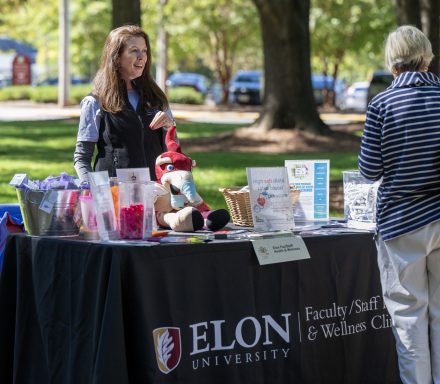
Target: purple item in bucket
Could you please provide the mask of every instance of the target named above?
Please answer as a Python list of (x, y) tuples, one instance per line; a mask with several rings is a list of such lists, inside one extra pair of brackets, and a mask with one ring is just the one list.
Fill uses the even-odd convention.
[(64, 172), (62, 172), (59, 176), (53, 177), (55, 176), (49, 176), (44, 180), (40, 182), (40, 188), (38, 189), (44, 190), (48, 190), (71, 189), (77, 189), (78, 185), (75, 182), (75, 177), (71, 176)]

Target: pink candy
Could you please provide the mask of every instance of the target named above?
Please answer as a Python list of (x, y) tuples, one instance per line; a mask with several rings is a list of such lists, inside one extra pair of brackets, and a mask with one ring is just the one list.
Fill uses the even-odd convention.
[(119, 218), (120, 224), (120, 235), (121, 239), (142, 239), (143, 220), (144, 212), (144, 208), (142, 204), (138, 204), (136, 205), (131, 205), (128, 207), (124, 207), (120, 209), (120, 214)]

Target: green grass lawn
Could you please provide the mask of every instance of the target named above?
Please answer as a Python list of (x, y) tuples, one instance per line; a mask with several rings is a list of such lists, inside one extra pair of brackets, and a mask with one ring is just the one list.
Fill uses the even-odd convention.
[[(78, 120), (67, 120), (65, 121), (5, 122), (0, 122), (0, 203), (10, 203), (17, 202), (15, 190), (7, 185), (15, 173), (27, 173), (31, 179), (43, 179), (50, 175), (57, 175), (63, 172), (75, 175), (72, 161), (77, 132)], [(187, 154), (197, 161), (197, 166), (194, 170), (194, 175), (198, 191), (208, 204), (216, 208), (226, 207), (222, 194), (218, 191), (218, 187), (246, 186), (246, 167), (271, 166), (284, 166), (284, 159), (330, 159), (331, 167), (331, 180), (342, 180), (342, 171), (357, 168), (357, 153), (286, 154), (270, 154), (227, 152), (196, 152)], [(178, 122), (179, 137), (188, 139), (204, 136), (215, 135), (222, 132), (235, 129), (239, 125)]]

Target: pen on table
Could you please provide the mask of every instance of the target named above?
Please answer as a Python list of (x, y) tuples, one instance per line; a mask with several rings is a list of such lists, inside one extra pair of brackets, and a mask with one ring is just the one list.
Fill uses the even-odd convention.
[(195, 237), (183, 237), (175, 236), (177, 237), (169, 236), (167, 237), (161, 238), (160, 243), (184, 243), (191, 244), (204, 243), (211, 240)]
[(276, 230), (278, 231), (260, 232), (254, 232), (249, 234), (248, 237), (250, 239), (262, 239), (271, 238), (286, 237), (290, 237), (294, 235), (293, 231), (289, 230)]
[(247, 236), (249, 232), (248, 230), (223, 230), (225, 231), (220, 231), (214, 232), (213, 237), (214, 235), (214, 239), (240, 239), (247, 238)]
[(230, 240), (246, 239), (248, 238), (248, 234), (246, 233), (242, 233), (240, 234), (222, 234), (216, 235), (213, 237), (217, 240), (225, 239)]
[(152, 233), (152, 237), (154, 238), (159, 237), (163, 237), (168, 236), (168, 232), (170, 231), (153, 230)]
[(188, 237), (172, 236), (169, 236), (165, 237), (155, 237), (147, 238), (147, 241), (163, 243), (174, 243), (191, 244), (204, 243), (210, 240), (205, 239), (203, 239), (196, 237)]

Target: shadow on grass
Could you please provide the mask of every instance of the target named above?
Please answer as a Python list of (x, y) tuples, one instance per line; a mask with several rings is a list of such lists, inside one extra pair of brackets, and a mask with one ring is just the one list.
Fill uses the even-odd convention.
[(304, 130), (282, 129), (275, 129), (268, 131), (263, 131), (254, 127), (246, 127), (244, 128), (222, 133), (214, 136), (195, 138), (189, 140), (184, 138), (181, 141), (183, 150), (190, 152), (201, 152), (205, 151), (220, 152), (245, 152), (283, 154), (294, 153), (310, 153), (310, 155), (317, 153), (344, 152), (351, 152), (358, 151), (360, 146), (360, 138), (352, 132), (343, 132), (330, 130), (327, 134), (319, 134), (309, 131)]
[(232, 124), (204, 123), (195, 123), (184, 121), (179, 120), (177, 123), (178, 134), (180, 138), (189, 139), (203, 138), (215, 136), (223, 133), (232, 131), (238, 128), (243, 126), (243, 124)]

